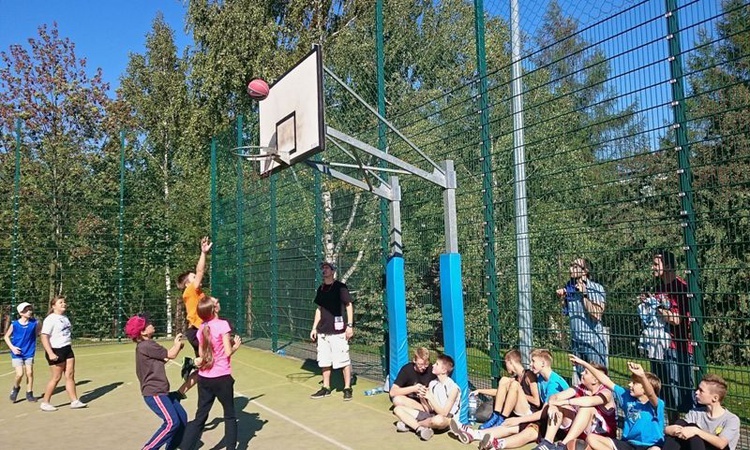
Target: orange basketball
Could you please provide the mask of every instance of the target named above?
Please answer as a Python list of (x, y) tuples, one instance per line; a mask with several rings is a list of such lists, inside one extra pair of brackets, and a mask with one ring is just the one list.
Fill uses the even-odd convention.
[(257, 78), (252, 80), (248, 83), (247, 90), (248, 95), (253, 99), (257, 101), (261, 101), (265, 99), (269, 95), (270, 89), (267, 83), (263, 79)]

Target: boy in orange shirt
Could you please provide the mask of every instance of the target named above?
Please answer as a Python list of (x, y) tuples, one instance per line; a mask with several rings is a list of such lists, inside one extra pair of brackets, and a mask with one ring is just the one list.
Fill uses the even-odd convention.
[[(197, 313), (197, 306), (199, 302), (205, 295), (202, 290), (202, 281), (205, 274), (206, 258), (211, 249), (212, 245), (207, 236), (201, 239), (201, 253), (197, 262), (195, 271), (188, 271), (179, 275), (177, 279), (177, 287), (183, 291), (182, 298), (185, 305), (188, 327), (185, 332), (185, 336), (193, 348), (195, 356), (198, 357), (198, 345), (197, 333), (202, 321)], [(186, 357), (182, 369), (182, 376), (187, 382), (188, 386), (183, 385), (179, 391), (184, 394), (195, 382), (190, 383), (189, 377), (191, 372), (196, 368), (193, 359)]]

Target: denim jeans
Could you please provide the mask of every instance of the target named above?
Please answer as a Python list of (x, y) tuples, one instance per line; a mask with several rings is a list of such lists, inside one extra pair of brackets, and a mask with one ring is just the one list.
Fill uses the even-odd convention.
[(686, 412), (690, 410), (694, 403), (693, 399), (694, 385), (692, 366), (692, 356), (685, 352), (678, 351), (675, 349), (666, 349), (664, 360), (651, 360), (651, 364), (652, 372), (661, 379), (662, 387), (658, 397), (664, 400), (666, 408), (682, 412)]

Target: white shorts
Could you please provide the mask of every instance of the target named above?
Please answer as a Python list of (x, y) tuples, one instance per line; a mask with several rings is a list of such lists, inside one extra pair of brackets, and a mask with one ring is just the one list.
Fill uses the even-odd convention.
[(349, 349), (349, 345), (344, 333), (331, 335), (321, 334), (317, 334), (317, 361), (320, 368), (331, 367), (335, 370), (350, 365)]
[(32, 357), (28, 358), (11, 358), (11, 362), (12, 366), (13, 367), (33, 366), (34, 359), (35, 358)]

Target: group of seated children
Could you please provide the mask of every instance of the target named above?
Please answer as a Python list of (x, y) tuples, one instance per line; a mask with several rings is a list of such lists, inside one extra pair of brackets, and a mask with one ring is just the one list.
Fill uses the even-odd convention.
[[(665, 426), (665, 404), (658, 396), (661, 386), (660, 379), (634, 362), (626, 363), (631, 376), (627, 387), (617, 385), (608, 376), (607, 368), (598, 364), (591, 364), (573, 355), (568, 358), (581, 372), (579, 385), (571, 388), (563, 378), (552, 369), (553, 356), (548, 350), (538, 349), (531, 352), (531, 370), (524, 370), (519, 350), (510, 350), (504, 357), (505, 366), (511, 377), (502, 377), (496, 389), (479, 389), (472, 393), (494, 396), (494, 413), (477, 429), (458, 421), (460, 389), (449, 377), (454, 364), (449, 357), (441, 356), (430, 372), (428, 349), (418, 349), (413, 362), (403, 367), (390, 392), (398, 419), (396, 431), (414, 431), (424, 440), (431, 438), (434, 431), (449, 428), (449, 433), (465, 445), (478, 440), (480, 449), (510, 449), (536, 443), (535, 450), (593, 449), (602, 450), (735, 450), (739, 441), (740, 419), (721, 405), (727, 391), (727, 384), (719, 375), (704, 376), (695, 393), (696, 406), (673, 425)], [(617, 439), (617, 406), (624, 418), (622, 432)], [(430, 373), (438, 378), (432, 379)]]

